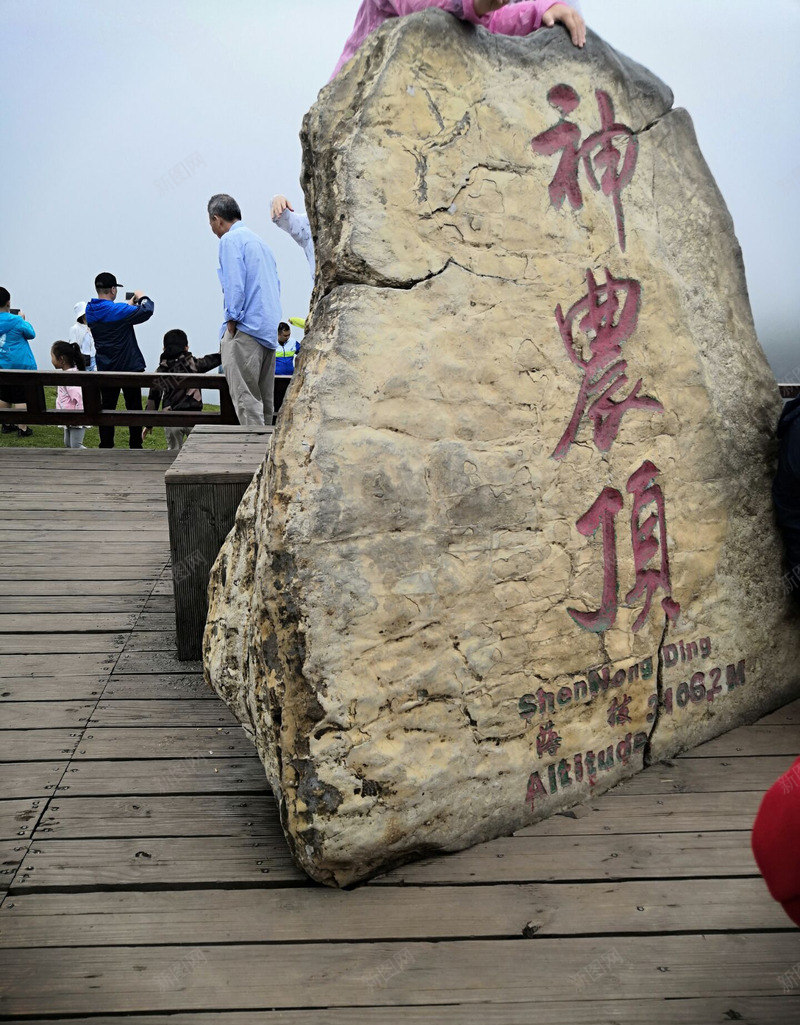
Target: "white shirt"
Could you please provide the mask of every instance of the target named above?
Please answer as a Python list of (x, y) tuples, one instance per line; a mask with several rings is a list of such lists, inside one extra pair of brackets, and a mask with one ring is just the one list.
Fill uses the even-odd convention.
[(297, 214), (287, 208), (274, 222), (277, 226), (290, 235), (303, 250), (308, 262), (312, 287), (315, 282), (315, 251), (309, 221), (306, 216)]
[(78, 344), (83, 354), (91, 359), (95, 357), (95, 348), (91, 331), (87, 326), (77, 322), (70, 328), (69, 335), (69, 342)]

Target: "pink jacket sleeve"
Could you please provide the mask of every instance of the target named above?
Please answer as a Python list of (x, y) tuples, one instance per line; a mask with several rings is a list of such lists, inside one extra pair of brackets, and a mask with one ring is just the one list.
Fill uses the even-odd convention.
[(508, 5), (488, 15), (480, 16), (475, 13), (474, 0), (362, 0), (351, 35), (348, 39), (331, 78), (335, 78), (344, 65), (354, 56), (366, 38), (389, 18), (406, 16), (433, 7), (437, 7), (465, 21), (483, 26), (494, 34), (515, 35), (526, 35), (541, 27), (543, 14), (559, 0), (526, 0)]
[(399, 17), (432, 7), (438, 7), (468, 22), (481, 25), (494, 34), (512, 35), (517, 36), (529, 34), (541, 26), (543, 14), (551, 7), (565, 0), (524, 0), (518, 3), (512, 3), (488, 15), (480, 16), (475, 12), (474, 0), (390, 0), (390, 4)]
[[(477, 21), (483, 25), (492, 33), (513, 36), (527, 35), (541, 27), (543, 14), (551, 7), (565, 0), (524, 0), (524, 2), (510, 4)], [(471, 7), (473, 0), (465, 0), (465, 8), (468, 1)]]
[(80, 387), (58, 386), (56, 408), (61, 410), (70, 411), (83, 411), (83, 401), (82, 390)]

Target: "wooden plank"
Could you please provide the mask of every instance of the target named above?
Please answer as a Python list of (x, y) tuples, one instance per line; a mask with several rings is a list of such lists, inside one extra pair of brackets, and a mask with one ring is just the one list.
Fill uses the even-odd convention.
[(113, 580), (152, 580), (164, 567), (164, 560), (156, 560), (149, 564), (137, 561), (136, 565), (110, 565), (103, 562), (99, 556), (95, 565), (88, 564), (83, 558), (75, 557), (72, 565), (60, 559), (54, 566), (53, 560), (38, 566), (25, 559), (5, 559), (0, 574), (0, 581), (33, 580), (52, 581), (61, 575), (75, 581), (84, 581), (88, 591), (98, 578), (105, 576)]
[(758, 756), (750, 758), (696, 758), (683, 756), (670, 763), (658, 763), (621, 784), (610, 793), (627, 794), (702, 793), (727, 791), (740, 792), (751, 790), (764, 793), (776, 779), (791, 767), (793, 757), (785, 756)]
[(800, 725), (800, 700), (797, 700), (771, 713), (760, 720), (758, 725)]
[(216, 694), (204, 680), (202, 674), (150, 675), (143, 676), (127, 675), (123, 676), (117, 675), (112, 676), (103, 694), (104, 700), (140, 700), (145, 699), (207, 701), (216, 702), (220, 700)]
[(60, 729), (4, 730), (0, 732), (0, 743), (4, 760), (23, 762), (49, 760), (62, 761), (73, 754), (81, 735), (80, 727), (73, 730)]
[(741, 727), (714, 739), (692, 750), (692, 757), (725, 757), (771, 755), (793, 755), (797, 757), (800, 752), (800, 737), (797, 727), (793, 725), (757, 725)]
[[(128, 613), (150, 608), (153, 601), (145, 592), (139, 595), (119, 596), (91, 596), (76, 594), (71, 596), (59, 595), (48, 595), (45, 601), (40, 597), (0, 597), (0, 612), (28, 615), (32, 617), (38, 614), (56, 614), (66, 617), (84, 618), (89, 615), (102, 615), (108, 613)], [(172, 603), (171, 598), (165, 605), (162, 611), (171, 611)]]
[[(733, 943), (729, 936), (612, 937), (599, 949), (597, 940), (583, 938), (498, 941), (303, 944), (301, 957), (294, 944), (205, 946), (138, 947), (132, 959), (130, 947), (97, 947), (8, 950), (0, 971), (0, 988), (6, 992), (1, 1009), (7, 1014), (71, 1014), (102, 1011), (116, 1013), (217, 1008), (236, 1009), (294, 1007), (300, 999), (305, 1006), (372, 1006), (380, 979), (380, 1002), (385, 1005), (484, 1004), (494, 1002), (529, 1002), (551, 998), (554, 993), (575, 993), (584, 972), (593, 1000), (614, 1000), (621, 991), (629, 998), (696, 998), (742, 996), (774, 996), (780, 979), (800, 958), (800, 933), (740, 934)], [(36, 971), (40, 985), (29, 985), (30, 971)], [(590, 979), (588, 966), (598, 965)]]
[(235, 730), (240, 728), (238, 722), (222, 701), (218, 699), (214, 701), (201, 701), (125, 700), (102, 701), (93, 712), (90, 725), (105, 727), (132, 727), (138, 725), (153, 727), (229, 727)]
[(123, 633), (98, 632), (68, 633), (37, 635), (33, 641), (30, 634), (0, 634), (0, 658), (10, 654), (17, 655), (29, 653), (35, 647), (37, 654), (50, 654), (113, 653), (122, 651), (130, 635)]
[[(173, 567), (185, 567), (184, 572), (175, 575), (177, 653), (182, 661), (201, 658), (202, 637), (208, 610), (208, 583), (210, 570), (235, 520), (236, 512), (253, 473), (249, 473), (248, 482), (225, 484), (217, 483), (212, 479), (198, 483), (187, 483), (174, 475), (166, 478), (167, 505), (169, 513), (170, 545)], [(172, 470), (175, 471), (184, 455), (183, 451)]]
[(16, 839), (7, 841), (0, 841), (0, 900), (1, 902), (30, 847), (32, 841)]
[(73, 728), (87, 723), (94, 708), (94, 702), (84, 702), (52, 701), (44, 705), (40, 702), (30, 702), (0, 702), (0, 729), (10, 729), (23, 730), (45, 728)]
[(192, 838), (168, 837), (74, 840), (48, 840), (38, 835), (25, 858), (12, 887), (14, 893), (46, 888), (95, 890), (99, 887), (122, 887), (131, 888), (176, 886), (248, 884), (254, 886), (287, 885), (311, 885), (310, 880), (293, 862), (284, 838), (276, 824), (274, 836), (264, 838), (214, 837)]
[(30, 838), (44, 808), (47, 799), (37, 798), (28, 798), (20, 800), (0, 800), (0, 838), (4, 841)]
[[(29, 580), (3, 581), (2, 587), (4, 596), (40, 596), (44, 598), (52, 596), (73, 596), (81, 598), (88, 594), (94, 597), (102, 595), (139, 597), (144, 598), (149, 594), (152, 584), (151, 578), (131, 581), (95, 580), (90, 585), (85, 581), (57, 580), (53, 581)], [(40, 602), (43, 611), (53, 611), (48, 602)]]
[(301, 943), (335, 941), (520, 938), (526, 929), (538, 938), (569, 936), (775, 930), (792, 931), (795, 927), (778, 903), (770, 899), (761, 879), (695, 880), (648, 882), (474, 886), (465, 894), (463, 887), (361, 888), (350, 893), (321, 887), (267, 889), (51, 894), (22, 894), (0, 911), (0, 948), (70, 946), (78, 937), (85, 946), (214, 943)]
[(137, 629), (130, 637), (126, 646), (126, 651), (151, 652), (165, 652), (170, 653), (176, 651), (176, 633), (175, 629), (167, 631), (141, 631)]
[(226, 728), (93, 728), (84, 735), (75, 754), (76, 759), (90, 758), (95, 760), (143, 758), (180, 758), (248, 756), (253, 753), (254, 747), (240, 727)]
[[(671, 999), (639, 997), (628, 999), (622, 993), (612, 1000), (581, 999), (571, 995), (559, 1001), (481, 1004), (478, 1018), (475, 1006), (460, 1004), (441, 1006), (424, 1005), (396, 1007), (326, 1008), (322, 1017), (319, 1009), (181, 1013), (164, 1015), (58, 1018), (59, 1025), (435, 1025), (569, 1025), (683, 1025), (730, 1025), (730, 1021), (740, 1021), (745, 1025), (796, 1025), (800, 1018), (800, 995), (753, 997), (734, 996)], [(26, 1019), (27, 1025), (52, 1025), (53, 1019)], [(380, 999), (380, 983), (374, 999)]]
[(112, 671), (119, 657), (117, 654), (85, 653), (68, 655), (54, 654), (4, 655), (0, 660), (0, 686), (2, 686), (1, 678), (6, 677), (16, 678), (24, 674), (48, 676), (58, 675), (59, 668), (68, 675), (81, 675), (86, 674), (95, 676)]
[[(169, 797), (143, 796), (128, 801), (124, 798), (69, 798), (51, 804), (40, 828), (55, 838), (142, 836), (263, 835), (274, 819), (275, 810), (272, 798), (238, 797), (233, 801), (226, 797), (189, 795)], [(762, 797), (759, 793), (733, 794), (666, 795), (660, 798), (615, 796), (594, 807), (592, 813), (578, 819), (555, 815), (517, 834), (539, 838), (547, 836), (572, 837), (589, 835), (676, 832), (749, 830)]]
[(67, 762), (46, 762), (0, 762), (0, 795), (5, 798), (19, 799), (51, 796), (67, 767)]
[(89, 797), (57, 797), (50, 802), (37, 829), (37, 835), (60, 839), (182, 836), (227, 836), (250, 837), (261, 835), (277, 822), (277, 810), (272, 796), (240, 795), (234, 797), (202, 794), (185, 796)]
[(750, 832), (744, 831), (610, 835), (588, 835), (570, 838), (546, 836), (517, 836), (499, 839), (455, 854), (429, 858), (402, 866), (374, 879), (370, 885), (419, 885), (427, 883), (524, 882), (534, 879), (544, 882), (593, 879), (623, 880), (628, 879), (757, 875), (757, 870), (749, 844)]
[[(73, 618), (57, 613), (42, 613), (37, 615), (0, 613), (0, 634), (17, 634), (24, 633), (29, 639), (29, 648), (37, 643), (29, 637), (33, 634), (48, 634), (120, 631), (132, 630), (135, 624), (141, 630), (146, 628), (140, 620), (138, 612), (110, 612), (100, 617), (86, 615)], [(157, 622), (162, 623), (170, 618), (165, 615)]]
[[(58, 796), (97, 796), (157, 794), (196, 794), (235, 793), (270, 794), (270, 789), (261, 763), (254, 751), (252, 757), (237, 759), (185, 759), (110, 761), (76, 761), (71, 764), (58, 791)], [(2, 764), (0, 764), (0, 779), (2, 779)]]
[(578, 809), (555, 815), (518, 831), (517, 836), (566, 836), (600, 832), (623, 833), (693, 832), (698, 831), (750, 829), (763, 794), (759, 791), (707, 793), (674, 793), (658, 796), (627, 794), (620, 791), (606, 793)]
[(69, 701), (84, 701), (97, 698), (101, 695), (107, 676), (64, 676), (62, 677), (29, 677), (0, 679), (0, 702), (11, 701), (27, 701), (46, 702), (62, 700)]
[[(268, 792), (268, 786), (263, 768), (253, 748), (250, 756), (231, 760), (199, 757), (157, 760), (140, 760), (74, 761), (64, 780), (69, 783), (69, 796), (85, 796), (89, 794), (120, 795), (167, 793)], [(682, 780), (699, 780), (701, 787), (686, 785), (693, 792), (743, 791), (749, 789), (763, 793), (779, 774), (772, 763), (784, 763), (785, 759), (752, 759), (759, 762), (760, 783), (752, 779), (752, 771), (740, 771), (729, 777), (724, 760), (720, 762), (710, 777), (699, 770)], [(666, 780), (643, 773), (633, 779), (636, 788), (629, 791), (627, 783), (618, 793), (660, 794), (686, 791), (678, 781)], [(702, 767), (714, 762), (709, 759), (701, 762)], [(181, 702), (170, 702), (179, 707)]]
[[(505, 837), (453, 855), (430, 858), (400, 867), (369, 882), (370, 886), (466, 885), (498, 883), (609, 881), (737, 876), (759, 876), (749, 845), (749, 832), (716, 833), (565, 837)], [(105, 887), (130, 888), (177, 886), (310, 885), (310, 880), (294, 863), (277, 821), (270, 835), (251, 838), (225, 837), (182, 838), (164, 837), (76, 840), (50, 840), (38, 835), (15, 882), (15, 891), (47, 888), (63, 890)]]
[(175, 673), (184, 674), (188, 672), (198, 672), (202, 670), (202, 664), (199, 660), (193, 661), (180, 661), (176, 655), (165, 652), (131, 652), (125, 651), (120, 656), (115, 668), (115, 672), (121, 674), (134, 674), (138, 675), (149, 672), (156, 673)]

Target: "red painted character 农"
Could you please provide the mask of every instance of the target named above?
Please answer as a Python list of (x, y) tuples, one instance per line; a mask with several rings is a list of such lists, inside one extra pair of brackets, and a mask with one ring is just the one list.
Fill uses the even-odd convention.
[[(587, 415), (592, 422), (594, 442), (600, 451), (608, 451), (617, 437), (623, 416), (631, 409), (647, 409), (663, 412), (663, 405), (654, 398), (641, 395), (642, 381), (641, 377), (624, 398), (616, 399), (616, 395), (629, 384), (626, 360), (622, 359), (622, 344), (632, 336), (637, 326), (641, 296), (641, 284), (633, 279), (615, 278), (606, 268), (606, 283), (599, 284), (590, 268), (586, 270), (587, 293), (564, 314), (560, 303), (555, 313), (565, 350), (571, 361), (583, 371), (584, 377), (572, 417), (551, 458), (564, 459), (576, 439), (583, 418)], [(583, 350), (575, 336), (576, 327), (588, 338), (589, 358), (584, 358)]]
[[(605, 90), (596, 90), (595, 94), (600, 115), (601, 128), (590, 135), (581, 143), (581, 127), (565, 119), (579, 106), (580, 96), (571, 86), (562, 83), (552, 87), (548, 93), (548, 102), (562, 114), (561, 119), (553, 126), (533, 138), (531, 144), (535, 153), (551, 156), (560, 150), (562, 155), (549, 188), (551, 203), (558, 210), (566, 197), (573, 209), (582, 209), (583, 198), (578, 178), (581, 160), (584, 165), (587, 178), (592, 188), (611, 198), (614, 206), (619, 243), (622, 250), (627, 249), (621, 193), (632, 179), (638, 158), (638, 141), (634, 132), (629, 126), (616, 122), (613, 101)], [(622, 140), (623, 151), (617, 144), (617, 140)]]

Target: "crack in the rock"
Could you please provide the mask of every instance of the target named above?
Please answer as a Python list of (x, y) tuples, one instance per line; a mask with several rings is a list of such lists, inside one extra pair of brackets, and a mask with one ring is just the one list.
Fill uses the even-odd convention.
[(664, 706), (663, 701), (664, 688), (663, 683), (663, 666), (661, 654), (667, 635), (669, 620), (665, 617), (662, 635), (656, 653), (656, 682), (657, 704), (653, 722), (643, 752), (643, 767), (648, 767), (652, 762), (652, 741), (659, 723)]

